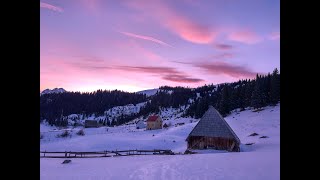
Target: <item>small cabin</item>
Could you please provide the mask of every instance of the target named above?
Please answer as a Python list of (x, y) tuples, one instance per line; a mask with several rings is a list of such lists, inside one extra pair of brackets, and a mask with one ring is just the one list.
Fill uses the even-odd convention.
[(142, 129), (146, 128), (146, 125), (143, 120), (141, 120), (137, 122), (136, 125), (136, 129)]
[(154, 115), (150, 116), (149, 116), (147, 120), (147, 130), (163, 129), (162, 128), (162, 122), (163, 122), (160, 116)]
[(95, 120), (85, 120), (85, 128), (95, 128), (99, 127), (99, 125), (97, 121)]

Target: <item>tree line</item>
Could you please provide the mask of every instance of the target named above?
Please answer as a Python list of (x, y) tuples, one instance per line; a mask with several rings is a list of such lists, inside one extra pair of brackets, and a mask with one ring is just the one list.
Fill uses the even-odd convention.
[(71, 114), (81, 114), (84, 118), (93, 114), (96, 116), (104, 115), (104, 111), (111, 108), (115, 106), (121, 106), (129, 104), (137, 104), (146, 101), (147, 97), (143, 94), (125, 92), (117, 90), (110, 91), (106, 90), (96, 90), (98, 91), (88, 93), (72, 92), (59, 93), (45, 94), (40, 97), (40, 121), (45, 119), (52, 125), (62, 125), (66, 124), (66, 118), (62, 118)]
[[(238, 82), (222, 84), (215, 86), (214, 85), (201, 87), (196, 89), (197, 92), (200, 93), (201, 97), (193, 102), (185, 114), (185, 116), (191, 116), (196, 118), (200, 118), (205, 112), (207, 110), (209, 105), (213, 106), (224, 116), (228, 115), (232, 110), (240, 108), (240, 110), (244, 110), (247, 107), (251, 107), (257, 109), (264, 107), (268, 105), (276, 105), (280, 100), (280, 74), (278, 70), (279, 69), (275, 69), (272, 74), (268, 73), (267, 75), (259, 75), (257, 74), (255, 79), (251, 80), (239, 80)], [(214, 90), (214, 92), (210, 94), (210, 90)]]
[(223, 116), (228, 115), (232, 110), (237, 109), (243, 110), (247, 107), (258, 109), (268, 105), (276, 105), (280, 100), (280, 74), (277, 68), (273, 72), (265, 75), (256, 75), (256, 79), (246, 79), (231, 83), (225, 83), (217, 85), (205, 85), (197, 88), (161, 86), (155, 95), (148, 97), (143, 94), (125, 92), (116, 90), (112, 91), (105, 91), (99, 90), (92, 93), (69, 92), (57, 94), (46, 94), (40, 97), (40, 121), (46, 119), (49, 123), (54, 125), (63, 126), (67, 124), (67, 120), (64, 116), (72, 114), (82, 114), (84, 118), (93, 114), (96, 116), (104, 115), (104, 111), (115, 106), (121, 106), (129, 104), (135, 104), (143, 102), (147, 102), (145, 106), (141, 108), (139, 113), (128, 115), (120, 115), (117, 119), (107, 117), (103, 120), (99, 120), (101, 124), (108, 126), (120, 125), (142, 116), (145, 118), (149, 115), (155, 113), (159, 113), (160, 108), (178, 108), (183, 105), (188, 105), (189, 107), (185, 112), (183, 116), (190, 116), (196, 118), (201, 118), (210, 105), (214, 106)]

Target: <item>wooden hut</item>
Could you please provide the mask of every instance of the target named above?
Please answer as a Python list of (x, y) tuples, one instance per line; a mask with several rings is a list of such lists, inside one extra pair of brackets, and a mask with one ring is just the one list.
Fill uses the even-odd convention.
[(188, 143), (188, 149), (207, 149), (207, 148), (219, 150), (224, 150), (236, 152), (240, 152), (240, 140), (228, 124), (217, 110), (213, 106), (209, 106), (208, 110), (205, 113), (198, 123), (191, 132), (188, 136), (186, 140)]
[(169, 126), (165, 123), (163, 126), (163, 128), (168, 128)]
[(147, 120), (147, 130), (163, 129), (162, 128), (162, 122), (163, 122), (161, 117), (157, 115), (151, 115), (153, 116), (149, 116)]
[(97, 121), (95, 120), (85, 120), (85, 128), (95, 128), (99, 127), (99, 125)]

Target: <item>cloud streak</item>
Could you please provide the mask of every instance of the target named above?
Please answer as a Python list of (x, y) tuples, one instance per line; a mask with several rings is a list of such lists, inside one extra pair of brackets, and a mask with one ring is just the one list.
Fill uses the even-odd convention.
[(206, 71), (207, 73), (215, 75), (226, 75), (230, 76), (234, 78), (253, 78), (258, 73), (251, 70), (244, 66), (241, 66), (228, 63), (219, 61), (210, 63), (209, 62), (203, 63), (193, 64), (193, 66), (200, 68)]
[(179, 61), (170, 61), (172, 62), (181, 64), (185, 64), (190, 65), (194, 64), (194, 62), (206, 62), (214, 60), (217, 61), (225, 61), (234, 57), (234, 54), (232, 53), (220, 53), (222, 54), (217, 54), (205, 57), (201, 57), (188, 59), (189, 62), (181, 61), (177, 60)]
[(49, 4), (48, 3), (40, 2), (40, 6), (41, 8), (45, 8), (53, 11), (60, 12), (60, 13), (63, 12), (63, 9), (60, 7)]
[(128, 32), (118, 31), (120, 33), (129, 37), (131, 37), (144, 40), (149, 41), (160, 44), (165, 46), (174, 47), (158, 39), (148, 36), (141, 35)]
[(194, 78), (186, 77), (182, 75), (177, 74), (175, 75), (166, 75), (162, 77), (163, 79), (174, 82), (185, 83), (196, 83), (204, 81), (202, 79)]
[(214, 47), (215, 49), (222, 50), (229, 50), (233, 49), (233, 46), (232, 45), (224, 44), (215, 44)]
[(205, 80), (197, 78), (193, 78), (186, 74), (177, 70), (177, 69), (169, 67), (165, 67), (145, 66), (119, 66), (115, 68), (125, 71), (129, 71), (141, 73), (145, 73), (149, 74), (158, 75), (163, 79), (169, 81), (181, 83), (195, 83), (202, 82)]
[(247, 31), (240, 31), (234, 32), (228, 35), (228, 39), (234, 41), (243, 43), (248, 44), (254, 44), (259, 42), (262, 41), (262, 38), (258, 36), (255, 32), (246, 30)]

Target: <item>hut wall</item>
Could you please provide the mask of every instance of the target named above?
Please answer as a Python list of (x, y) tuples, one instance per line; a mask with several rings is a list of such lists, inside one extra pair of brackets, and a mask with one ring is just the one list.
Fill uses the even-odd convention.
[(209, 137), (193, 136), (189, 138), (188, 143), (188, 148), (191, 149), (207, 149), (226, 150), (230, 150), (230, 147), (231, 149), (233, 143), (235, 144), (233, 149), (231, 150), (234, 151), (240, 151), (239, 146), (233, 139), (218, 137)]

